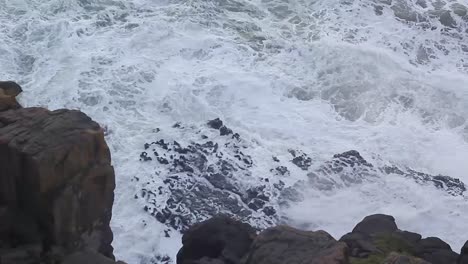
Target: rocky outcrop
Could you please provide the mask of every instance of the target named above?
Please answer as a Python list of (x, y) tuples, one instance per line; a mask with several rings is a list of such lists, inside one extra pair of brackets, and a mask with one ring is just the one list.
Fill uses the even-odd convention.
[(246, 224), (230, 219), (226, 216), (218, 216), (198, 224), (190, 228), (183, 238), (183, 247), (178, 253), (177, 264), (281, 264), (285, 263), (304, 264), (466, 264), (467, 244), (463, 247), (460, 255), (452, 251), (449, 245), (440, 239), (435, 237), (422, 238), (420, 234), (399, 230), (393, 217), (388, 215), (377, 214), (365, 217), (351, 232), (345, 235), (338, 241), (324, 231), (303, 231), (283, 225), (269, 228), (256, 235), (251, 227)]
[(287, 226), (277, 226), (263, 231), (255, 240), (243, 263), (248, 264), (272, 264), (295, 263), (320, 263), (324, 264), (341, 263), (348, 263), (348, 249), (346, 244), (337, 241), (325, 231), (317, 231), (315, 232), (298, 230)]
[[(375, 261), (370, 263), (385, 263), (384, 261), (389, 259), (389, 255), (393, 252), (404, 255), (422, 259), (415, 262), (419, 264), (422, 260), (434, 264), (457, 264), (458, 254), (452, 251), (449, 245), (438, 238), (430, 237), (423, 239), (420, 234), (399, 230), (392, 216), (378, 214), (366, 217), (354, 228), (352, 232), (343, 236), (340, 240), (346, 243), (350, 250), (351, 263), (363, 263), (362, 260), (370, 260)], [(395, 258), (391, 261), (396, 261), (400, 258)], [(392, 263), (400, 263), (398, 262), (389, 262)]]
[[(111, 217), (115, 183), (115, 179), (109, 150), (105, 142), (103, 131), (98, 124), (79, 111), (63, 110), (51, 111), (41, 108), (22, 108), (17, 104), (10, 104), (6, 111), (0, 113), (0, 264), (17, 263), (61, 263), (65, 256), (82, 251), (101, 254), (103, 258), (113, 262), (112, 233), (109, 224)], [(21, 90), (18, 85), (9, 83), (0, 83), (0, 98), (14, 98)], [(97, 260), (93, 263), (102, 263)]]

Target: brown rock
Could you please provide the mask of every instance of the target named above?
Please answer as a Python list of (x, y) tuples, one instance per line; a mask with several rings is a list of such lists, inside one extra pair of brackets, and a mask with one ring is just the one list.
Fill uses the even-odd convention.
[[(10, 211), (21, 212), (29, 217), (33, 223), (26, 224), (33, 230), (35, 224), (40, 231), (39, 237), (45, 250), (55, 247), (63, 248), (64, 254), (84, 248), (101, 253), (108, 257), (113, 257), (113, 250), (111, 246), (112, 234), (109, 225), (113, 200), (113, 192), (115, 185), (114, 171), (110, 163), (110, 152), (105, 142), (102, 129), (86, 115), (78, 111), (61, 110), (51, 111), (40, 108), (25, 108), (12, 111), (0, 112), (0, 208)], [(3, 94), (14, 95), (19, 92), (13, 89), (3, 89)], [(10, 243), (0, 236), (0, 245)]]
[(348, 263), (348, 249), (345, 243), (337, 242), (334, 238), (324, 231), (318, 231), (314, 232), (308, 231), (302, 231), (286, 226), (277, 226), (263, 231), (255, 240), (248, 255), (245, 258), (245, 264), (282, 264), (286, 263), (309, 264), (344, 264)]
[(0, 111), (4, 111), (12, 109), (18, 109), (22, 107), (19, 104), (16, 100), (16, 96), (20, 94), (22, 92), (22, 88), (17, 84), (15, 82), (7, 81), (0, 81)]

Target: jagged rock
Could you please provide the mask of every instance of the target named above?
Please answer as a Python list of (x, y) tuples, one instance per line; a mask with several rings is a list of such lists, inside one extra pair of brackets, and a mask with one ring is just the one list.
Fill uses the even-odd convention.
[(210, 127), (214, 129), (220, 129), (223, 125), (223, 121), (218, 118), (217, 118), (213, 120), (211, 120), (207, 123), (209, 127)]
[(457, 264), (468, 264), (468, 241), (467, 241), (462, 248), (461, 251)]
[(455, 196), (462, 195), (466, 190), (464, 183), (458, 179), (442, 175), (432, 175), (420, 172), (404, 167), (398, 167), (394, 165), (386, 165), (376, 166), (367, 161), (356, 150), (352, 150), (343, 153), (334, 155), (332, 159), (326, 162), (316, 170), (308, 174), (310, 184), (315, 187), (322, 190), (329, 190), (333, 188), (338, 188), (344, 186), (349, 186), (353, 184), (358, 184), (376, 177), (380, 177), (382, 173), (390, 176), (395, 175), (399, 175), (413, 180), (419, 183), (432, 183), (436, 188), (444, 190), (448, 193)]
[[(83, 248), (100, 253), (113, 259), (112, 234), (109, 225), (114, 197), (113, 192), (115, 185), (114, 171), (111, 165), (109, 150), (104, 140), (103, 130), (86, 115), (78, 111), (61, 110), (51, 111), (40, 108), (23, 108), (17, 110), (0, 112), (0, 222), (4, 222), (11, 227), (6, 231), (0, 228), (0, 246), (5, 249), (31, 244), (39, 244), (43, 253), (58, 249), (59, 254), (66, 255)], [(13, 89), (15, 95), (18, 90)]]
[(15, 82), (7, 81), (0, 81), (0, 111), (4, 111), (12, 109), (18, 109), (22, 107), (19, 104), (16, 100), (16, 96), (20, 94), (22, 92), (22, 88), (17, 84)]
[[(275, 224), (276, 214), (275, 198), (279, 196), (280, 191), (273, 186), (278, 183), (266, 180), (249, 181), (255, 178), (249, 169), (253, 166), (253, 161), (242, 139), (227, 137), (218, 137), (215, 130), (199, 142), (191, 142), (183, 144), (173, 140), (158, 139), (144, 145), (144, 154), (140, 155), (140, 160), (149, 164), (156, 163), (155, 168), (158, 181), (148, 181), (137, 196), (145, 199), (144, 210), (152, 215), (160, 222), (178, 231), (185, 231), (192, 225), (218, 214), (226, 214), (244, 219), (257, 228), (265, 228)], [(208, 122), (215, 126), (221, 125), (220, 120), (216, 119)]]
[(266, 230), (259, 234), (252, 245), (251, 249), (245, 258), (244, 264), (272, 264), (295, 263), (307, 263), (340, 264), (348, 263), (348, 250), (347, 245), (341, 242), (337, 242), (334, 238), (324, 231), (318, 231), (314, 232), (308, 231), (302, 231), (286, 226), (277, 226)]
[(182, 241), (183, 246), (177, 255), (177, 264), (200, 263), (213, 264), (218, 263), (235, 264), (240, 263), (240, 260), (248, 250), (255, 236), (255, 231), (250, 225), (233, 220), (226, 216), (217, 216), (193, 226), (184, 234)]

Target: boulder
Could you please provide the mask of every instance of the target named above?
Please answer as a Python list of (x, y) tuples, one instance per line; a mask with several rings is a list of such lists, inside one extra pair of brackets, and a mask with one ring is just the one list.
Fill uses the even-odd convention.
[[(19, 108), (19, 109), (0, 112), (0, 224), (0, 247), (4, 250), (30, 245), (41, 250), (41, 255), (45, 255), (49, 252), (64, 256), (84, 249), (99, 253), (113, 259), (113, 250), (111, 246), (112, 234), (109, 224), (111, 217), (114, 194), (115, 180), (109, 149), (105, 143), (103, 131), (98, 124), (79, 111), (63, 110), (51, 111), (41, 108)], [(0, 96), (15, 96), (22, 90), (11, 83), (0, 83)], [(25, 251), (17, 253), (18, 257)]]
[(241, 258), (246, 254), (256, 234), (255, 230), (249, 225), (231, 219), (227, 216), (220, 215), (195, 225), (190, 228), (184, 235), (182, 241), (183, 246), (177, 255), (177, 264), (195, 264), (210, 263), (215, 264), (219, 263), (234, 264), (240, 263)]
[(22, 92), (22, 88), (17, 84), (15, 82), (7, 81), (0, 81), (0, 111), (4, 111), (12, 109), (18, 109), (22, 107), (19, 104), (16, 100), (16, 96), (20, 94)]
[(324, 264), (343, 264), (348, 263), (348, 249), (345, 243), (336, 241), (333, 237), (324, 231), (318, 231), (314, 232), (308, 231), (302, 231), (286, 226), (279, 226), (267, 229), (260, 234), (255, 240), (248, 254), (245, 258), (245, 264), (281, 264), (286, 263), (309, 264), (317, 263)]
[(417, 245), (415, 255), (428, 261), (433, 264), (456, 264), (459, 256), (458, 254), (452, 251), (450, 246), (446, 243), (440, 239), (435, 237), (429, 237), (421, 240)]

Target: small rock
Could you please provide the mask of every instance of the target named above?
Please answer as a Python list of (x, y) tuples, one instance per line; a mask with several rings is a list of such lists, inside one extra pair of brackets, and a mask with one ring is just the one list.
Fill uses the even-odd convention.
[(225, 126), (222, 126), (220, 129), (220, 135), (223, 136), (233, 134), (233, 131)]
[(213, 120), (211, 120), (206, 124), (210, 127), (214, 129), (219, 129), (223, 126), (223, 122), (218, 118), (217, 118)]

